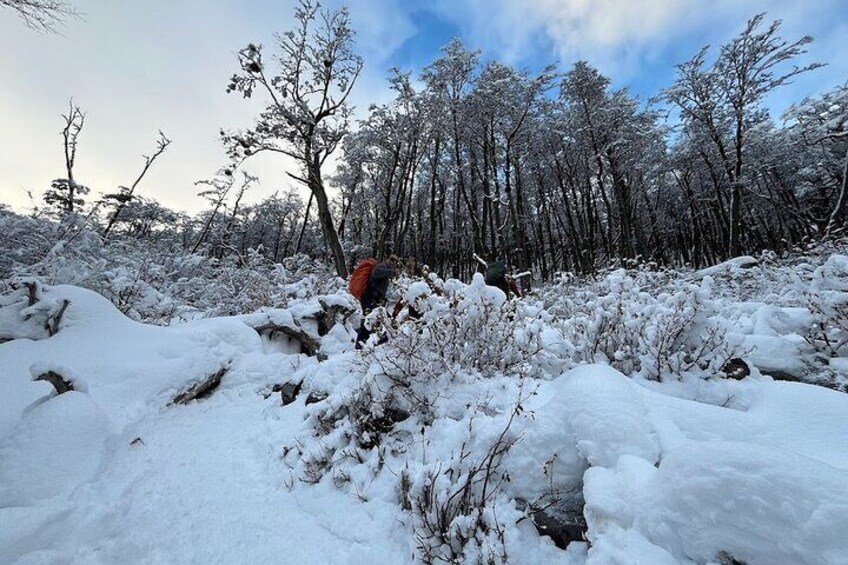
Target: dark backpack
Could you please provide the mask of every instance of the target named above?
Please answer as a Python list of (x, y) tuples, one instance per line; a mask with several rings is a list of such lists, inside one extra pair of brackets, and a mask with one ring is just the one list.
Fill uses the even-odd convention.
[(497, 260), (488, 266), (485, 276), (485, 283), (490, 286), (500, 286), (504, 281), (506, 273), (506, 266), (503, 260)]

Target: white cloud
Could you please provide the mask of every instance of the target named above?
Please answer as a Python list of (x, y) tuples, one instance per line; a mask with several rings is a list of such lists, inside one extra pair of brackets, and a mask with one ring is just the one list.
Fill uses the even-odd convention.
[(565, 65), (579, 59), (586, 59), (614, 78), (627, 81), (642, 72), (646, 61), (651, 62), (666, 53), (669, 46), (686, 41), (721, 42), (739, 31), (750, 16), (765, 11), (771, 18), (786, 19), (785, 28), (795, 34), (811, 34), (831, 28), (835, 17), (846, 20), (846, 8), (842, 0), (808, 0), (804, 3), (793, 0), (633, 0), (438, 0), (439, 12), (459, 25), (471, 44), (495, 56), (518, 62), (526, 62), (528, 52), (537, 57), (539, 45), (548, 45)]
[[(25, 188), (40, 192), (62, 173), (59, 117), (72, 95), (89, 113), (78, 160), (78, 178), (96, 190), (111, 190), (130, 181), (139, 169), (142, 154), (150, 149), (161, 127), (175, 142), (149, 175), (140, 191), (171, 206), (195, 211), (203, 207), (192, 182), (211, 175), (225, 159), (217, 135), (219, 128), (248, 126), (261, 105), (224, 92), (229, 75), (235, 70), (235, 52), (252, 40), (272, 48), (272, 34), (289, 28), (294, 0), (199, 0), (127, 2), (72, 0), (87, 17), (69, 23), (62, 35), (43, 35), (28, 30), (7, 10), (0, 10), (0, 73), (4, 83), (0, 93), (0, 173), (0, 202), (26, 205)], [(484, 49), (487, 55), (526, 64), (531, 56), (545, 63), (558, 56), (564, 65), (585, 57), (619, 82), (632, 80), (682, 44), (698, 43), (685, 57), (704, 42), (722, 42), (739, 30), (748, 16), (765, 9), (773, 17), (784, 18), (786, 36), (820, 35), (809, 59), (830, 62), (831, 66), (783, 91), (786, 100), (795, 100), (836, 84), (848, 75), (845, 57), (839, 57), (848, 25), (844, 0), (589, 0), (435, 0), (435, 4), (414, 0), (349, 0), (358, 46), (367, 64), (352, 97), (362, 116), (369, 103), (384, 101), (392, 96), (385, 79), (394, 54), (416, 32), (416, 12), (433, 10), (458, 25), (468, 43)], [(264, 181), (254, 199), (290, 184), (282, 160), (268, 158), (249, 163)], [(345, 0), (328, 0), (327, 5), (338, 8)]]

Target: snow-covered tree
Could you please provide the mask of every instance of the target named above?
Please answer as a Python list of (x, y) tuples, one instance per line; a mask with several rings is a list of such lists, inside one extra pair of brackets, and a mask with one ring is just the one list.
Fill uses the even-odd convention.
[(251, 44), (238, 53), (240, 72), (232, 77), (227, 91), (240, 93), (247, 99), (260, 91), (268, 103), (253, 127), (241, 132), (224, 134), (224, 140), (233, 155), (241, 159), (266, 151), (277, 153), (295, 160), (301, 170), (300, 174), (286, 173), (308, 187), (316, 202), (319, 220), (336, 269), (340, 276), (346, 276), (347, 269), (332, 214), (322, 173), (327, 160), (335, 151), (347, 132), (351, 110), (348, 98), (362, 68), (363, 61), (353, 50), (353, 33), (347, 8), (336, 11), (322, 11), (319, 4), (311, 0), (301, 0), (295, 11), (296, 28), (276, 37), (279, 67), (271, 69), (263, 58), (262, 47)]
[(765, 97), (773, 91), (789, 83), (794, 76), (822, 66), (817, 63), (785, 70), (785, 64), (806, 53), (805, 46), (812, 42), (812, 38), (807, 36), (792, 42), (779, 36), (781, 21), (777, 20), (765, 26), (765, 14), (758, 14), (749, 20), (744, 30), (721, 48), (713, 64), (707, 64), (708, 47), (703, 48), (694, 58), (678, 66), (678, 75), (674, 85), (663, 92), (665, 99), (679, 109), (684, 121), (696, 123), (705, 130), (719, 155), (726, 188), (729, 194), (728, 241), (728, 253), (733, 256), (741, 254), (743, 237), (742, 206), (746, 149), (750, 131), (768, 117), (762, 107)]

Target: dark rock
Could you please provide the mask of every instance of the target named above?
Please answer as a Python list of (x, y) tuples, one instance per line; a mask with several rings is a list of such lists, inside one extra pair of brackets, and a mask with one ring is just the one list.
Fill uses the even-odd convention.
[(383, 415), (377, 418), (371, 418), (360, 421), (360, 436), (359, 440), (360, 446), (367, 448), (373, 447), (379, 443), (381, 437), (391, 431), (396, 423), (402, 422), (410, 417), (410, 413), (402, 409), (390, 408), (383, 409)]
[(272, 392), (280, 392), (282, 403), (284, 406), (292, 403), (296, 399), (300, 392), (302, 383), (283, 383), (285, 384), (275, 385)]
[(717, 555), (716, 559), (719, 565), (747, 565), (747, 563), (743, 561), (737, 559), (727, 552), (723, 551)]
[(313, 315), (317, 322), (319, 336), (324, 336), (332, 329), (341, 317), (342, 322), (346, 322), (355, 311), (344, 305), (329, 305), (323, 300), (318, 299), (322, 310)]
[(62, 394), (66, 392), (74, 390), (73, 384), (57, 373), (49, 371), (38, 376), (33, 380), (38, 381), (45, 381), (50, 383), (54, 388), (58, 394)]
[(397, 423), (404, 421), (410, 417), (410, 413), (404, 410), (395, 408), (388, 408), (384, 410), (383, 417), (377, 420), (385, 425), (390, 429)]
[(751, 258), (749, 260), (741, 261), (737, 262), (736, 266), (741, 269), (747, 270), (755, 267), (759, 266), (759, 261), (755, 259)]
[(761, 370), (761, 374), (769, 376), (778, 381), (801, 382), (800, 378), (794, 375), (784, 371), (780, 370)]
[(317, 403), (327, 398), (328, 394), (323, 392), (313, 391), (307, 395), (305, 402), (306, 405)]
[(739, 380), (743, 379), (751, 374), (750, 368), (746, 362), (739, 358), (730, 359), (722, 368), (721, 372), (728, 378)]
[(519, 507), (523, 506), (536, 527), (539, 534), (550, 537), (558, 548), (565, 549), (572, 541), (585, 541), (585, 534), (588, 529), (583, 512), (584, 504), (582, 494), (577, 493), (563, 496), (542, 505), (533, 505), (518, 499)]

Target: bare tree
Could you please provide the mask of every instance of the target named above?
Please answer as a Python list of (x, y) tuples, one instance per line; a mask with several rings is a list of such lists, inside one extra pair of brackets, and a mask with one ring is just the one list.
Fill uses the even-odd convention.
[(43, 198), (48, 205), (56, 207), (59, 215), (71, 214), (84, 204), (83, 196), (89, 192), (89, 188), (77, 183), (74, 177), (74, 169), (80, 134), (84, 126), (85, 120), (85, 113), (70, 99), (68, 114), (62, 116), (66, 125), (62, 131), (64, 156), (66, 171), (66, 177), (53, 180), (51, 184), (51, 188), (46, 191)]
[(297, 28), (277, 37), (279, 71), (272, 77), (263, 59), (261, 46), (251, 44), (239, 52), (240, 73), (232, 77), (228, 90), (239, 92), (246, 98), (251, 97), (257, 88), (267, 95), (268, 105), (258, 118), (254, 128), (234, 134), (224, 134), (224, 140), (234, 157), (246, 157), (269, 150), (292, 158), (301, 166), (301, 174), (286, 173), (307, 186), (314, 197), (322, 230), (338, 274), (346, 277), (347, 271), (344, 255), (331, 213), (322, 173), (326, 161), (336, 149), (347, 132), (351, 110), (347, 100), (363, 65), (362, 59), (353, 52), (353, 35), (347, 10), (321, 11), (318, 3), (311, 0), (302, 0), (295, 11)]
[(143, 167), (140, 173), (135, 180), (129, 187), (123, 186), (119, 187), (119, 192), (105, 195), (104, 200), (114, 203), (114, 211), (111, 215), (106, 227), (103, 232), (103, 237), (106, 238), (124, 210), (129, 202), (133, 199), (136, 188), (144, 177), (154, 162), (168, 147), (172, 141), (159, 130), (159, 138), (154, 152), (149, 156), (143, 155), (145, 162)]
[(8, 8), (16, 12), (28, 27), (40, 31), (52, 32), (56, 30), (56, 26), (61, 24), (69, 18), (79, 16), (78, 12), (69, 4), (60, 0), (0, 0), (0, 7)]
[[(190, 253), (197, 253), (201, 245), (208, 239), (221, 208), (226, 208), (226, 200), (236, 182), (232, 169), (226, 168), (218, 172), (213, 179), (197, 181), (195, 185), (209, 187), (201, 191), (198, 195), (208, 200), (212, 208), (207, 214), (203, 227)], [(243, 179), (237, 191), (236, 207), (246, 191), (257, 178), (243, 171)]]

